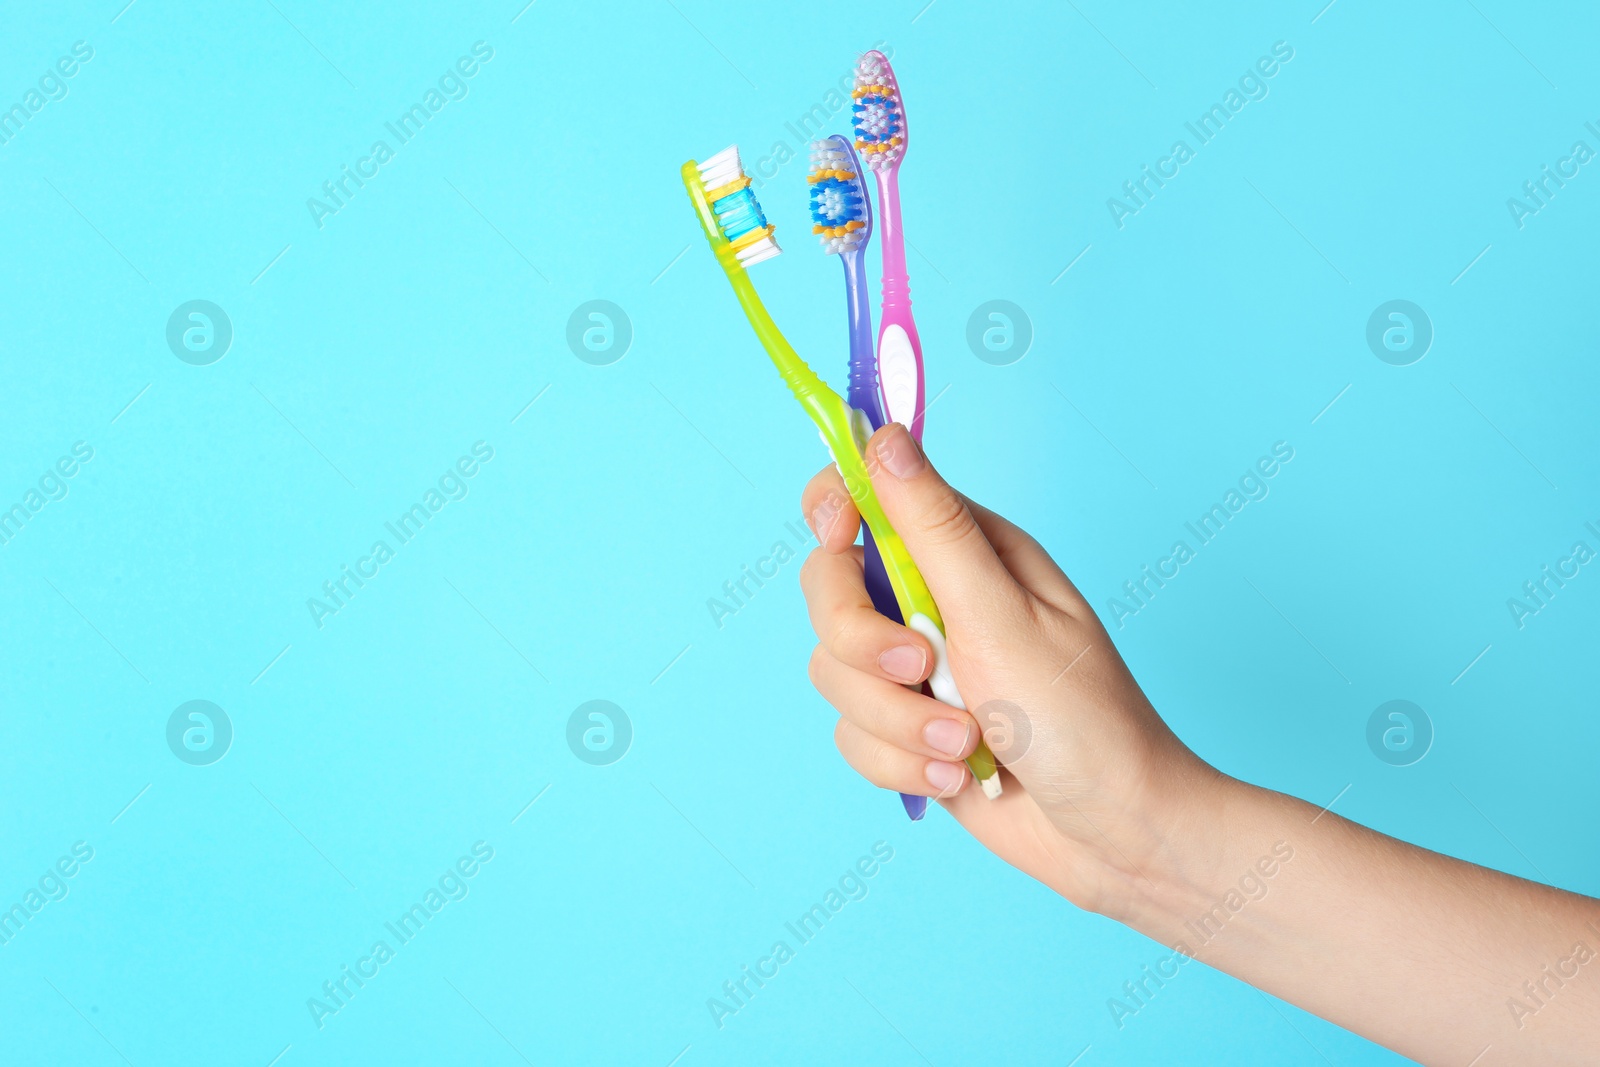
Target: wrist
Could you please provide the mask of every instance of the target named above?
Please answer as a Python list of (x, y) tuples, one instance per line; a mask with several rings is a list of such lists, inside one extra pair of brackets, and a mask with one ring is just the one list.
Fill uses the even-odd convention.
[(1184, 749), (1181, 759), (1169, 761), (1147, 776), (1131, 791), (1117, 842), (1107, 839), (1099, 859), (1101, 890), (1092, 910), (1165, 942), (1174, 943), (1168, 933), (1182, 927), (1184, 916), (1204, 907), (1227, 866), (1227, 828), (1240, 824), (1251, 787), (1225, 775)]
[(1141, 874), (1128, 881), (1117, 911), (1102, 913), (1192, 957), (1205, 957), (1226, 928), (1235, 942), (1256, 915), (1252, 902), (1264, 899), (1295, 854), (1294, 844), (1281, 838), (1280, 802), (1288, 798), (1236, 780), (1202, 764), (1206, 773), (1178, 783), (1159, 802), (1167, 806), (1169, 819), (1151, 818), (1151, 825), (1163, 828), (1140, 860)]

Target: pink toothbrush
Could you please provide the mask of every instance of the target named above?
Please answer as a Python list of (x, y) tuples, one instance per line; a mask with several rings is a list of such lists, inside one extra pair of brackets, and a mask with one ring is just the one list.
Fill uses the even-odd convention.
[(907, 147), (908, 133), (899, 87), (887, 57), (875, 49), (864, 54), (856, 67), (853, 112), (855, 146), (875, 177), (878, 187), (881, 228), (882, 298), (877, 357), (886, 420), (905, 424), (918, 442), (922, 441), (925, 389), (921, 344), (911, 310), (898, 185), (898, 171)]

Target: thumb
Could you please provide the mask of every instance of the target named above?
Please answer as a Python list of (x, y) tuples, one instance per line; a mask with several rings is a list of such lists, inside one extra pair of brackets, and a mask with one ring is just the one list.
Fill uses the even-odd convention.
[(952, 611), (970, 611), (981, 606), (1022, 600), (1022, 590), (988, 541), (964, 498), (941, 477), (903, 425), (890, 422), (873, 435), (864, 454), (874, 490), (892, 526), (904, 541), (947, 621)]

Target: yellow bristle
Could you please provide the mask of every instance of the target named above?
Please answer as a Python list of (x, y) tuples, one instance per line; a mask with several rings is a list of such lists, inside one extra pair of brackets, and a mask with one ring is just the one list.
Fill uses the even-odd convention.
[(714, 203), (747, 187), (751, 184), (751, 178), (746, 174), (740, 178), (711, 190), (708, 190), (706, 194), (708, 202)]
[(750, 231), (730, 243), (730, 247), (736, 252), (763, 239), (771, 236), (775, 228), (770, 224), (764, 228)]
[(886, 142), (872, 143), (860, 140), (856, 141), (856, 146), (860, 151), (868, 153), (880, 153), (885, 152), (901, 143), (901, 138), (897, 135)]

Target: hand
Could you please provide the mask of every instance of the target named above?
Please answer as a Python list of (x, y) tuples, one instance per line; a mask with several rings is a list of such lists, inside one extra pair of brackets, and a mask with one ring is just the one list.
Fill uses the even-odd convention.
[[(1013, 525), (962, 497), (943, 481), (902, 426), (882, 428), (866, 446), (874, 492), (921, 570), (945, 621), (951, 670), (970, 715), (903, 687), (927, 677), (932, 652), (922, 637), (874, 613), (864, 587), (860, 549), (853, 547), (860, 520), (835, 470), (825, 470), (809, 483), (802, 501), (821, 545), (806, 562), (801, 581), (820, 643), (811, 660), (812, 682), (841, 715), (835, 738), (846, 760), (871, 782), (888, 789), (934, 795), (983, 845), (1075, 903), (1114, 918), (1169, 946), (1426, 1064), (1591, 1063), (1600, 1020), (1600, 979), (1586, 978), (1600, 931), (1600, 902), (1409, 846), (1308, 803), (1221, 776), (1181, 744), (1146, 700), (1087, 603), (1037, 543)], [(973, 750), (979, 729), (1005, 769), (1005, 793), (996, 802), (984, 798), (958, 760)]]
[[(1115, 915), (1125, 912), (1147, 865), (1160, 862), (1182, 812), (1197, 813), (1221, 777), (1180, 743), (1146, 700), (1089, 605), (1036, 541), (1008, 521), (959, 495), (941, 478), (902, 425), (892, 424), (875, 433), (865, 452), (874, 490), (922, 572), (945, 621), (951, 670), (968, 709), (966, 713), (909, 689), (929, 675), (933, 659), (927, 640), (875, 612), (864, 587), (862, 550), (853, 544), (861, 521), (835, 467), (820, 472), (804, 490), (802, 504), (820, 544), (803, 566), (801, 582), (819, 644), (811, 657), (810, 676), (817, 689), (841, 714), (834, 738), (847, 763), (880, 788), (936, 797), (984, 846), (1084, 908)], [(974, 750), (980, 730), (1004, 768), (1005, 794), (997, 801), (986, 800), (960, 761)]]

